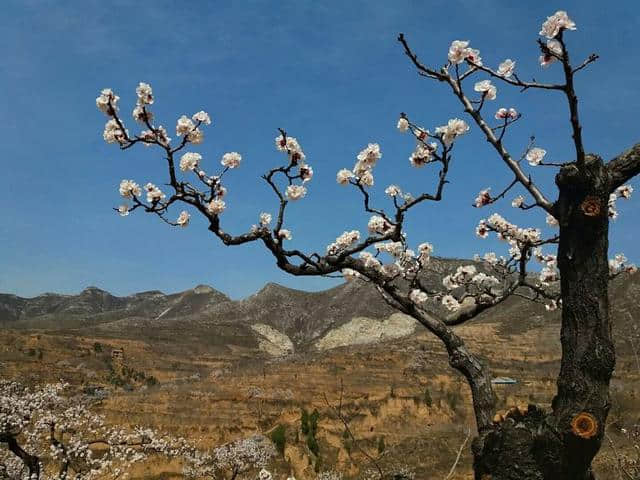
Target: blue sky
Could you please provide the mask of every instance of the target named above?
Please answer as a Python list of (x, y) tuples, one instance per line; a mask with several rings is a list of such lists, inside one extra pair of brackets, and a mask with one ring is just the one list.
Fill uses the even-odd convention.
[[(254, 224), (260, 211), (275, 211), (275, 201), (259, 175), (283, 159), (272, 146), (279, 126), (299, 139), (315, 172), (307, 198), (290, 206), (287, 226), (293, 233), (292, 247), (320, 251), (346, 229), (367, 229), (358, 193), (335, 183), (336, 170), (352, 167), (357, 153), (369, 142), (379, 142), (383, 153), (373, 190), (377, 205), (390, 207), (381, 191), (392, 182), (415, 194), (434, 187), (436, 166), (415, 170), (407, 163), (414, 141), (394, 129), (401, 110), (429, 129), (464, 114), (444, 86), (418, 77), (395, 39), (403, 31), (422, 60), (432, 65), (443, 65), (451, 40), (468, 38), (481, 52), (485, 64), (495, 66), (506, 57), (516, 59), (521, 77), (550, 81), (558, 78), (559, 68), (540, 69), (535, 41), (542, 21), (558, 9), (566, 9), (579, 28), (566, 36), (575, 62), (596, 51), (602, 58), (579, 75), (577, 82), (586, 149), (608, 158), (640, 140), (636, 119), (640, 101), (636, 86), (640, 70), (634, 50), (640, 14), (635, 1), (609, 2), (605, 10), (601, 1), (529, 2), (459, 0), (420, 2), (309, 2), (299, 1), (207, 2), (156, 1), (143, 7), (137, 2), (7, 0), (0, 21), (0, 76), (3, 159), (0, 236), (0, 291), (29, 297), (47, 291), (75, 293), (92, 284), (120, 295), (156, 288), (171, 293), (205, 282), (235, 298), (247, 296), (269, 281), (309, 290), (333, 287), (339, 280), (293, 278), (277, 270), (274, 261), (259, 244), (225, 249), (195, 216), (188, 229), (172, 229), (157, 218), (138, 213), (122, 219), (110, 209), (121, 202), (116, 189), (121, 178), (165, 183), (160, 153), (136, 147), (124, 153), (101, 140), (105, 118), (94, 106), (99, 89), (111, 86), (121, 97), (121, 109), (131, 131), (136, 128), (129, 116), (135, 101), (135, 86), (142, 80), (154, 86), (156, 116), (174, 135), (176, 118), (204, 108), (214, 120), (198, 150), (211, 171), (225, 151), (239, 151), (244, 164), (228, 178), (227, 210), (223, 215), (223, 229), (238, 234)], [(408, 231), (410, 242), (432, 241), (438, 255), (464, 257), (490, 250), (503, 251), (493, 240), (481, 241), (474, 236), (476, 221), (497, 210), (519, 225), (545, 226), (543, 213), (514, 211), (507, 202), (481, 211), (470, 207), (476, 193), (485, 186), (499, 192), (511, 178), (484, 140), (474, 131), (458, 142), (445, 200), (439, 204), (425, 204), (411, 214)], [(499, 84), (498, 99), (489, 107), (513, 106), (525, 115), (510, 133), (506, 144), (514, 152), (522, 152), (531, 133), (555, 162), (573, 159), (566, 104), (559, 94), (534, 91), (519, 93)], [(633, 261), (640, 261), (637, 198), (619, 205), (620, 217), (611, 227), (611, 253), (622, 251)], [(550, 197), (555, 198), (552, 170), (532, 172)]]

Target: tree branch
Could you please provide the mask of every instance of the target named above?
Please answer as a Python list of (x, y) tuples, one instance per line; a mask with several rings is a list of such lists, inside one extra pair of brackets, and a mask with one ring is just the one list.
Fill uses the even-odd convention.
[(618, 187), (622, 185), (640, 173), (640, 143), (638, 143), (629, 149), (610, 160), (607, 165), (610, 179), (610, 192), (612, 192)]

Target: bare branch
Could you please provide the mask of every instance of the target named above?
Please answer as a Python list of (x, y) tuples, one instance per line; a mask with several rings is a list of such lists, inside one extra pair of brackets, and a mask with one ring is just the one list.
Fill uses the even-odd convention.
[(453, 475), (461, 457), (463, 451), (471, 435), (471, 429), (467, 427), (467, 433), (463, 442), (458, 450), (457, 456), (451, 468), (448, 473), (448, 474), (445, 478), (445, 480), (449, 480)]

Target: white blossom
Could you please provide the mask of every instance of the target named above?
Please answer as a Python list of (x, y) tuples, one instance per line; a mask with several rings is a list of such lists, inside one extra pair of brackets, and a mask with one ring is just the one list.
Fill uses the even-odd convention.
[(382, 266), (381, 262), (370, 253), (371, 252), (363, 251), (359, 253), (360, 260), (362, 260), (365, 268), (371, 269), (379, 272), (382, 270)]
[(131, 198), (134, 196), (139, 197), (141, 194), (141, 189), (139, 185), (132, 180), (127, 180), (125, 179), (121, 181), (119, 188), (120, 195), (126, 198)]
[(312, 179), (314, 173), (312, 168), (310, 165), (302, 163), (299, 167), (299, 171), (300, 177), (304, 184)]
[(372, 172), (369, 170), (365, 170), (359, 177), (359, 182), (361, 185), (368, 186), (373, 186), (374, 184), (374, 178)]
[(154, 100), (151, 86), (148, 84), (141, 81), (136, 89), (136, 93), (138, 98), (138, 102), (140, 105), (149, 104), (153, 104)]
[(535, 147), (528, 151), (525, 157), (529, 164), (533, 166), (536, 166), (540, 164), (546, 154), (546, 150), (541, 148)]
[(306, 195), (307, 191), (305, 187), (301, 185), (289, 185), (286, 190), (286, 195), (288, 199), (294, 201), (298, 200), (302, 198)]
[(222, 200), (218, 199), (214, 199), (207, 205), (207, 209), (210, 213), (214, 215), (218, 215), (224, 211), (226, 207), (226, 203)]
[(125, 204), (123, 204), (118, 207), (118, 212), (120, 216), (128, 216), (130, 212), (129, 211), (129, 206)]
[(450, 46), (448, 54), (448, 60), (455, 64), (459, 64), (463, 62), (467, 55), (467, 51), (469, 43), (469, 41), (454, 40)]
[(367, 147), (362, 150), (357, 156), (357, 160), (361, 163), (369, 168), (375, 166), (376, 162), (381, 158), (380, 146), (376, 143), (370, 143)]
[(437, 145), (434, 141), (428, 144), (422, 142), (418, 142), (414, 151), (409, 158), (411, 165), (417, 168), (422, 167), (434, 160), (433, 154), (437, 149)]
[(203, 142), (204, 138), (204, 134), (199, 128), (195, 128), (195, 129), (188, 133), (187, 136), (188, 141), (192, 143), (193, 144), (200, 144)]
[(103, 134), (103, 138), (106, 143), (123, 143), (128, 136), (128, 130), (123, 131), (115, 118), (112, 118), (106, 122)]
[(481, 220), (476, 228), (476, 235), (481, 238), (487, 238), (490, 230), (488, 229), (486, 224), (486, 220), (482, 219), (484, 220)]
[(330, 255), (334, 255), (344, 250), (360, 239), (360, 232), (356, 230), (346, 231), (337, 238), (335, 242), (327, 246), (327, 253)]
[(432, 244), (425, 242), (419, 245), (418, 248), (419, 253), (418, 260), (422, 266), (426, 265), (429, 261), (434, 248)]
[(259, 221), (261, 226), (265, 227), (269, 225), (272, 219), (272, 215), (269, 213), (262, 212), (259, 217)]
[(497, 119), (515, 119), (518, 117), (518, 113), (514, 108), (510, 108), (508, 109), (503, 107), (503, 108), (498, 109), (495, 115), (496, 120)]
[(414, 303), (420, 305), (424, 303), (428, 300), (428, 296), (424, 291), (417, 289), (412, 289), (409, 295), (410, 300)]
[(478, 65), (482, 65), (482, 62), (479, 51), (469, 47), (469, 41), (454, 40), (451, 45), (448, 52), (448, 57), (449, 61), (455, 64), (459, 64), (467, 59)]
[(153, 118), (152, 112), (146, 109), (141, 105), (137, 104), (134, 108), (132, 112), (132, 116), (137, 123), (146, 124), (146, 122), (151, 122)]
[(185, 115), (182, 115), (178, 120), (176, 126), (176, 136), (180, 136), (188, 134), (195, 128), (194, 122)]
[(448, 146), (452, 144), (455, 139), (459, 136), (465, 133), (469, 130), (469, 126), (463, 120), (456, 118), (448, 120), (447, 125), (438, 127), (436, 129), (436, 134), (441, 135), (444, 144)]
[(242, 158), (240, 154), (236, 152), (229, 152), (224, 154), (222, 158), (221, 163), (224, 167), (231, 169), (238, 167), (240, 163)]
[(542, 269), (539, 275), (539, 279), (542, 285), (547, 285), (558, 280), (559, 278), (557, 270), (554, 268), (547, 266)]
[(292, 235), (290, 231), (287, 229), (280, 229), (277, 233), (277, 235), (278, 237), (283, 239), (290, 240), (292, 239)]
[(539, 34), (548, 38), (549, 39), (553, 39), (559, 34), (561, 30), (576, 30), (576, 25), (568, 16), (566, 11), (558, 11), (548, 18), (542, 25), (541, 30)]
[(286, 141), (282, 134), (275, 138), (276, 147), (279, 151), (286, 152), (289, 156), (290, 160), (295, 163), (299, 161), (304, 161), (306, 157), (301, 148), (296, 138), (287, 136)]
[(457, 311), (460, 307), (460, 305), (458, 301), (451, 295), (444, 295), (442, 298), (442, 305), (446, 308), (451, 311)]
[(540, 63), (542, 67), (547, 67), (554, 62), (563, 57), (563, 50), (562, 46), (560, 42), (556, 40), (548, 40), (546, 46), (550, 53), (543, 53), (539, 58)]
[(382, 234), (386, 233), (393, 228), (383, 217), (377, 215), (373, 215), (370, 219), (368, 223), (368, 229), (370, 233), (378, 233)]
[(176, 221), (177, 224), (182, 227), (187, 227), (189, 223), (190, 219), (190, 215), (187, 211), (182, 211)]
[(497, 73), (502, 76), (506, 78), (511, 77), (515, 69), (516, 62), (510, 59), (506, 59), (498, 66)]
[(336, 178), (337, 183), (341, 185), (346, 185), (349, 183), (349, 179), (354, 177), (354, 176), (353, 172), (347, 169), (342, 169), (338, 171)]
[(615, 192), (618, 197), (628, 199), (630, 198), (633, 192), (633, 187), (629, 185), (623, 185), (619, 187), (618, 187)]
[(513, 208), (520, 208), (523, 206), (524, 202), (524, 197), (521, 195), (520, 195), (515, 198), (514, 199), (511, 204)]
[(497, 87), (492, 84), (490, 80), (484, 80), (477, 82), (474, 86), (474, 90), (483, 94), (483, 97), (489, 100), (495, 100), (497, 93)]
[(489, 189), (483, 189), (485, 190), (481, 190), (475, 200), (474, 205), (476, 208), (480, 208), (492, 202), (492, 199), (489, 193)]
[(259, 480), (272, 480), (272, 475), (270, 472), (263, 468), (259, 473), (259, 477), (258, 475)]
[(385, 190), (385, 194), (390, 195), (388, 196), (394, 197), (399, 195), (402, 193), (400, 189), (397, 185), (389, 185)]
[(107, 88), (102, 90), (100, 95), (96, 99), (96, 105), (98, 109), (107, 115), (111, 116), (113, 112), (110, 110), (109, 103), (111, 103), (111, 107), (114, 111), (118, 111), (117, 102), (119, 101), (120, 97), (115, 94), (111, 89)]
[(209, 125), (211, 124), (211, 120), (209, 115), (207, 112), (203, 111), (199, 111), (192, 116), (192, 120), (195, 122), (200, 122), (204, 124)]
[(409, 123), (407, 119), (403, 117), (402, 117), (398, 120), (397, 125), (397, 129), (401, 132), (405, 132), (407, 131), (409, 127)]
[(180, 163), (180, 167), (181, 171), (194, 170), (197, 168), (200, 161), (203, 157), (198, 153), (191, 152), (187, 152), (181, 156)]
[(157, 187), (151, 183), (147, 183), (144, 187), (147, 193), (147, 201), (152, 203), (155, 202), (160, 201), (165, 198), (165, 194)]

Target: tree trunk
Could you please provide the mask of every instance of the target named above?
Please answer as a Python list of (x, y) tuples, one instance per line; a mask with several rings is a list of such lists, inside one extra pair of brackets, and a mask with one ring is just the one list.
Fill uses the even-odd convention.
[(560, 241), (558, 251), (558, 266), (561, 274), (562, 308), (561, 342), (562, 348), (561, 368), (557, 383), (557, 393), (553, 400), (551, 412), (545, 412), (531, 404), (526, 412), (512, 411), (501, 421), (475, 439), (473, 444), (475, 480), (585, 480), (594, 478), (590, 468), (592, 460), (600, 448), (609, 407), (609, 382), (616, 362), (609, 318), (608, 287), (608, 203), (610, 184), (607, 171), (601, 159), (594, 155), (587, 155), (583, 170), (579, 171), (575, 164), (563, 167), (555, 179), (559, 189), (559, 197), (554, 207), (554, 214), (560, 223)]
[(40, 465), (39, 458), (26, 452), (18, 443), (16, 439), (13, 435), (0, 433), (0, 443), (7, 443), (8, 449), (18, 457), (21, 459), (28, 471), (30, 480), (37, 480), (40, 476)]

